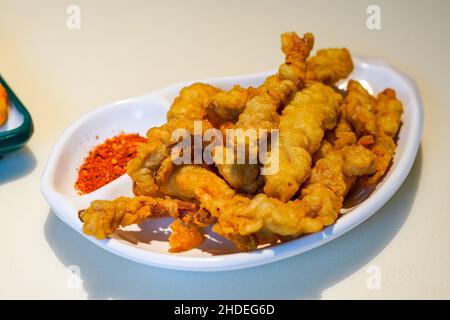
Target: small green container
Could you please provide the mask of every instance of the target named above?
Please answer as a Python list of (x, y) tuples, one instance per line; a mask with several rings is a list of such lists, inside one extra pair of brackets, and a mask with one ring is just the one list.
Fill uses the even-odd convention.
[[(11, 89), (0, 74), (0, 83), (5, 89), (8, 95), (9, 102), (23, 118), (23, 120), (19, 126), (7, 131), (0, 132), (0, 157), (6, 154), (17, 150), (21, 148), (29, 139), (32, 135), (34, 130), (31, 115), (25, 107)], [(9, 120), (10, 114), (7, 121)]]

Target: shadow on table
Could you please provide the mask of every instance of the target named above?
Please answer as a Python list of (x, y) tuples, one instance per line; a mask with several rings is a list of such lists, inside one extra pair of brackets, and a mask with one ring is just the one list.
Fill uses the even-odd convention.
[(36, 165), (36, 159), (29, 147), (26, 146), (21, 149), (15, 152), (0, 157), (0, 185), (25, 176), (30, 173), (35, 169)]
[(90, 299), (103, 299), (107, 298), (120, 299), (283, 299), (320, 298), (323, 291), (360, 269), (375, 257), (393, 238), (406, 220), (414, 201), (420, 178), (422, 163), (421, 149), (406, 181), (386, 205), (365, 222), (353, 230), (323, 246), (294, 257), (259, 267), (235, 271), (215, 273), (198, 273), (166, 270), (142, 265), (124, 259), (101, 249), (64, 224), (50, 211), (45, 226), (45, 235), (49, 244), (62, 263), (67, 266), (76, 265), (80, 267), (84, 287)]

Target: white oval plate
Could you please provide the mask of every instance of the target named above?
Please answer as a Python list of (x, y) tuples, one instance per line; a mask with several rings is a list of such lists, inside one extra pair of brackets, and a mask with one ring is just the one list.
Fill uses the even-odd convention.
[[(183, 253), (173, 254), (168, 252), (167, 238), (169, 234), (168, 219), (153, 220), (127, 229), (130, 236), (139, 237), (140, 243), (133, 244), (118, 237), (101, 241), (83, 234), (82, 225), (77, 214), (79, 210), (87, 207), (93, 199), (112, 199), (121, 195), (132, 195), (130, 178), (125, 175), (90, 194), (79, 196), (73, 188), (79, 166), (89, 150), (98, 143), (121, 132), (146, 134), (147, 128), (165, 123), (166, 112), (180, 89), (192, 82), (178, 84), (135, 98), (117, 102), (98, 109), (84, 116), (63, 132), (51, 152), (41, 179), (41, 191), (53, 210), (64, 222), (101, 247), (123, 257), (141, 263), (164, 268), (195, 271), (216, 271), (240, 269), (264, 264), (286, 258), (309, 250), (325, 243), (343, 234), (361, 223), (373, 214), (390, 199), (406, 178), (414, 162), (421, 138), (423, 123), (423, 114), (420, 93), (412, 80), (382, 61), (364, 58), (355, 58), (355, 69), (349, 78), (359, 80), (375, 94), (388, 87), (395, 89), (404, 106), (403, 124), (399, 136), (397, 152), (388, 174), (369, 198), (350, 210), (333, 225), (320, 232), (302, 237), (285, 243), (251, 252), (240, 253), (235, 251), (230, 243), (209, 231), (207, 235), (208, 239), (198, 248)], [(271, 71), (253, 75), (201, 80), (227, 90), (234, 84), (258, 86), (269, 75), (275, 72)], [(346, 83), (342, 82), (339, 87), (345, 88)]]

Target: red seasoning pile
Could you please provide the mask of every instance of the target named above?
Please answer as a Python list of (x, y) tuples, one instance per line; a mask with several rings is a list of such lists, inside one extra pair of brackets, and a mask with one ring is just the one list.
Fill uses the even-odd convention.
[(87, 194), (103, 186), (116, 179), (125, 173), (127, 162), (136, 156), (138, 145), (146, 142), (147, 139), (136, 134), (125, 134), (121, 134), (109, 139), (94, 148), (85, 159), (78, 171), (78, 178), (75, 184), (75, 188), (82, 194)]

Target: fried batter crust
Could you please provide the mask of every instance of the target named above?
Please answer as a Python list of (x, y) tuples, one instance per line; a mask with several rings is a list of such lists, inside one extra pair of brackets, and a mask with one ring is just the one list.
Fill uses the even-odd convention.
[(172, 141), (172, 131), (179, 129), (187, 129), (192, 135), (194, 132), (194, 121), (198, 120), (202, 120), (202, 130), (205, 131), (213, 126), (205, 119), (206, 115), (206, 106), (210, 98), (221, 90), (208, 85), (199, 83), (194, 84), (181, 90), (178, 96), (173, 103), (167, 115), (168, 122), (160, 127), (152, 128), (147, 132), (148, 142), (139, 147), (137, 156), (127, 164), (127, 172), (133, 181), (133, 190), (136, 195), (144, 195), (153, 196), (159, 194), (158, 185), (168, 177), (173, 169), (173, 163), (170, 156), (171, 147), (179, 141)]
[(194, 225), (187, 224), (180, 219), (176, 219), (171, 225), (172, 232), (169, 237), (170, 252), (174, 253), (186, 251), (197, 247), (203, 242), (204, 236), (200, 229)]
[[(248, 129), (264, 129), (268, 130), (277, 128), (279, 123), (279, 116), (278, 111), (283, 108), (297, 90), (303, 87), (306, 79), (306, 60), (312, 48), (314, 41), (313, 34), (307, 33), (301, 39), (295, 32), (288, 32), (281, 35), (282, 50), (285, 55), (285, 61), (279, 68), (278, 74), (267, 78), (261, 89), (259, 88), (259, 93), (248, 100), (243, 111), (239, 116), (235, 128)], [(236, 163), (218, 163), (217, 167), (220, 173), (227, 182), (233, 187), (239, 191), (249, 193), (253, 193), (262, 185), (263, 181), (259, 174), (260, 173), (259, 164), (240, 164)], [(258, 148), (254, 144), (248, 148)], [(221, 154), (225, 154), (230, 151), (224, 150)]]
[(344, 100), (342, 107), (343, 116), (353, 127), (358, 137), (358, 138), (367, 135), (375, 135), (376, 131), (376, 115), (375, 100), (359, 82), (352, 80), (350, 80), (347, 87), (347, 94)]
[(173, 217), (183, 216), (190, 212), (195, 212), (199, 209), (194, 203), (187, 202), (166, 198), (156, 198), (144, 196), (139, 196), (134, 198), (120, 197), (112, 201), (104, 200), (97, 200), (92, 202), (89, 208), (80, 211), (79, 216), (83, 223), (83, 230), (85, 234), (91, 235), (99, 239), (103, 239), (119, 228), (134, 224), (140, 223), (150, 218)]
[(349, 51), (345, 48), (331, 48), (327, 49), (318, 50), (315, 56), (310, 57), (307, 61), (307, 79), (309, 80), (318, 81), (330, 85), (334, 84), (340, 80), (347, 78), (353, 70), (353, 62)]
[(375, 137), (375, 144), (371, 145), (371, 150), (376, 154), (378, 159), (376, 172), (371, 176), (366, 177), (363, 181), (365, 184), (374, 185), (384, 176), (393, 158), (397, 145), (395, 139), (401, 123), (401, 118), (403, 111), (402, 103), (397, 99), (395, 91), (388, 88), (382, 92), (377, 96), (376, 107), (376, 119), (377, 131)]
[(315, 232), (335, 221), (342, 203), (343, 197), (347, 189), (346, 182), (346, 177), (373, 172), (376, 162), (376, 157), (370, 150), (358, 145), (353, 145), (340, 150), (335, 150), (327, 154), (325, 158), (319, 160), (313, 170), (311, 177), (303, 191), (300, 200), (290, 201), (286, 203), (263, 194), (259, 194), (255, 197), (238, 194), (219, 177), (209, 170), (196, 166), (185, 166), (177, 169), (161, 189), (168, 195), (189, 200), (196, 200), (218, 220), (213, 228), (214, 231), (234, 242), (240, 250), (250, 250), (256, 248), (263, 240), (271, 243), (282, 237), (289, 236), (293, 237), (304, 233)]
[[(332, 129), (336, 124), (339, 107), (342, 101), (342, 97), (331, 88), (318, 82), (314, 82), (309, 84), (306, 88), (298, 92), (290, 103), (283, 111), (279, 125), (280, 139), (278, 148), (279, 156), (279, 169), (277, 173), (273, 175), (267, 175), (264, 177), (265, 181), (264, 191), (268, 196), (273, 197), (285, 202), (291, 199), (308, 176), (311, 169), (311, 156), (319, 147), (326, 129)], [(276, 148), (271, 152), (277, 152)]]
[(102, 200), (93, 201), (88, 209), (82, 210), (79, 214), (80, 218), (83, 222), (83, 232), (99, 239), (104, 239), (120, 228), (133, 224), (137, 224), (149, 219), (168, 217), (177, 218), (171, 225), (172, 233), (169, 237), (170, 252), (179, 252), (192, 249), (200, 245), (204, 238), (201, 229), (214, 222), (214, 218), (206, 211), (200, 208), (194, 203), (167, 198), (156, 198), (144, 196), (139, 196), (134, 198), (120, 197), (112, 201)]

